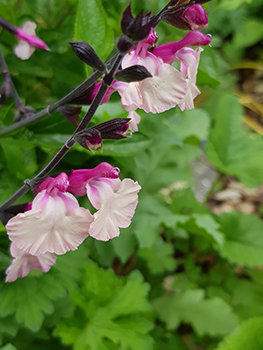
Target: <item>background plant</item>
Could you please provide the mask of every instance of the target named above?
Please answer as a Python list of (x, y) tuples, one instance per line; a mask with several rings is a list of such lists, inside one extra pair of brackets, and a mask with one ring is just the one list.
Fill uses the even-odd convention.
[[(9, 284), (2, 283), (0, 293), (0, 329), (2, 349), (108, 349), (220, 349), (247, 349), (246, 341), (256, 350), (262, 348), (262, 323), (263, 317), (262, 282), (263, 248), (262, 199), (260, 189), (254, 190), (253, 195), (243, 186), (258, 188), (262, 182), (262, 110), (261, 87), (262, 55), (260, 50), (263, 27), (260, 17), (263, 5), (262, 0), (244, 1), (213, 1), (205, 6), (209, 19), (209, 26), (206, 32), (213, 35), (212, 47), (206, 47), (202, 54), (197, 84), (203, 93), (195, 100), (197, 109), (181, 112), (176, 108), (156, 116), (140, 112), (142, 119), (138, 133), (125, 140), (105, 141), (103, 152), (92, 155), (77, 145), (56, 168), (56, 173), (71, 168), (92, 168), (104, 160), (120, 168), (123, 177), (131, 177), (142, 185), (137, 211), (131, 226), (110, 242), (99, 242), (89, 238), (78, 251), (61, 256), (49, 273), (43, 275), (33, 270), (28, 277)], [(39, 110), (56, 101), (82, 82), (90, 72), (76, 57), (68, 43), (73, 40), (88, 41), (105, 61), (115, 49), (115, 39), (120, 36), (120, 20), (127, 3), (122, 1), (79, 0), (29, 1), (0, 1), (0, 7), (2, 17), (19, 27), (26, 19), (38, 22), (38, 35), (52, 48), (50, 52), (36, 51), (29, 61), (22, 61), (13, 55), (13, 48), (17, 41), (10, 33), (0, 32), (3, 52), (22, 102)], [(54, 155), (75, 130), (57, 111), (42, 120), (0, 138), (1, 203), (13, 194), (26, 178), (32, 178)], [(118, 95), (113, 95), (110, 102), (99, 108), (94, 118), (96, 124), (110, 119), (128, 115), (121, 107)], [(157, 28), (160, 43), (179, 40), (184, 33), (162, 22)], [(134, 13), (151, 9), (156, 13), (165, 6), (166, 1), (135, 1), (131, 2)], [(4, 281), (4, 271), (10, 263), (9, 241), (2, 226), (0, 265)], [(15, 107), (11, 98), (2, 105), (0, 116), (1, 128), (12, 124)], [(239, 186), (239, 199), (217, 197), (225, 189), (233, 189), (233, 183)], [(248, 215), (241, 203), (253, 204)], [(223, 213), (226, 205), (240, 210)], [(20, 202), (31, 201), (32, 196), (28, 192)], [(203, 180), (210, 193), (201, 192)], [(200, 176), (200, 166), (204, 173)]]

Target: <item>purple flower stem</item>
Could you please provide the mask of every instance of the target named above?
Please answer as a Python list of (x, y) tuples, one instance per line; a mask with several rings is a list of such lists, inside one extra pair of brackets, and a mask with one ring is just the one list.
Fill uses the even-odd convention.
[[(53, 114), (59, 107), (71, 102), (73, 99), (83, 92), (97, 81), (97, 79), (101, 77), (102, 73), (96, 71), (82, 83), (73, 90), (68, 94), (58, 101), (50, 105), (44, 109), (38, 112), (32, 116), (27, 118), (7, 127), (0, 130), (0, 136), (8, 133), (28, 124), (38, 120), (42, 118), (43, 116)], [(111, 67), (117, 56), (116, 55), (110, 59), (107, 63), (108, 70)]]
[(17, 92), (10, 76), (9, 71), (7, 66), (3, 55), (0, 46), (0, 63), (2, 68), (2, 72), (5, 78), (6, 83), (9, 84), (10, 87), (12, 92), (12, 95), (15, 101), (15, 103), (18, 109), (22, 112), (23, 112), (23, 104), (21, 101)]
[(114, 56), (115, 59), (109, 73), (103, 77), (103, 80), (101, 86), (91, 104), (89, 109), (74, 133), (66, 143), (57, 153), (54, 157), (44, 169), (31, 180), (26, 180), (24, 185), (12, 196), (4, 203), (0, 207), (0, 212), (2, 212), (15, 202), (18, 199), (26, 193), (31, 189), (35, 194), (36, 188), (43, 180), (47, 175), (61, 160), (75, 143), (74, 136), (76, 133), (85, 129), (94, 115), (102, 100), (108, 88), (112, 83), (116, 72), (122, 60), (123, 56), (118, 54), (119, 55)]

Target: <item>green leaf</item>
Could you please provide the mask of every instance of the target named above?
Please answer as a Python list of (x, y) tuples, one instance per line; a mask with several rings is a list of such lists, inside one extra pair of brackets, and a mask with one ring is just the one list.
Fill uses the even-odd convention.
[(237, 48), (245, 48), (253, 45), (262, 40), (263, 32), (263, 25), (261, 20), (257, 20), (252, 18), (244, 21), (242, 26), (240, 26), (240, 30), (237, 33), (233, 40), (232, 45)]
[[(58, 325), (55, 334), (60, 337), (65, 344), (74, 344), (74, 350), (81, 350), (87, 349), (98, 350), (104, 350), (108, 349), (105, 342), (110, 341), (115, 344), (120, 344), (122, 349), (145, 350), (152, 349), (152, 338), (148, 334), (153, 325), (144, 317), (144, 313), (150, 311), (150, 306), (147, 301), (147, 297), (149, 286), (143, 282), (141, 275), (137, 272), (132, 273), (129, 277), (127, 282), (113, 274), (112, 271), (105, 271), (97, 267), (94, 263), (90, 262), (84, 275), (82, 290), (75, 292), (73, 296), (75, 302), (80, 307), (72, 318), (68, 318), (65, 322)], [(78, 320), (76, 323), (76, 316)]]
[(127, 227), (129, 228), (124, 229), (120, 229), (120, 236), (112, 240), (112, 244), (117, 255), (120, 259), (120, 260), (123, 264), (127, 262), (127, 261), (134, 251), (136, 246), (137, 242), (132, 232), (131, 226)]
[(242, 265), (254, 266), (256, 265), (263, 266), (263, 238), (262, 234), (263, 230), (263, 222), (255, 216), (243, 214), (243, 213), (233, 211), (233, 212), (227, 214), (225, 213), (219, 218), (221, 226), (221, 230), (225, 236), (224, 244), (219, 249), (221, 255), (230, 261)]
[(106, 60), (112, 49), (114, 44), (113, 32), (111, 28), (108, 23), (108, 19), (104, 9), (102, 5), (101, 0), (78, 0), (78, 6), (76, 19), (75, 24), (75, 30), (74, 41), (84, 41), (93, 47), (102, 60)]
[(236, 97), (229, 95), (223, 95), (220, 100), (216, 110), (216, 122), (215, 126), (212, 130), (206, 147), (207, 155), (210, 161), (223, 172), (238, 176), (241, 181), (248, 187), (257, 187), (262, 182), (263, 164), (261, 160), (261, 156), (263, 151), (263, 142), (261, 137), (256, 137), (252, 140), (248, 132), (245, 132), (242, 128), (242, 108)]
[(205, 294), (204, 290), (188, 290), (180, 294), (171, 296), (163, 296), (153, 301), (153, 305), (160, 319), (166, 323), (167, 329), (171, 330), (177, 328), (181, 322), (190, 323), (199, 336), (207, 334), (211, 336), (215, 336), (227, 334), (230, 331), (237, 325), (238, 320), (229, 305), (219, 298), (205, 299)]
[(159, 228), (162, 223), (169, 227), (176, 227), (178, 222), (182, 223), (186, 222), (189, 218), (189, 216), (179, 215), (174, 214), (169, 208), (152, 196), (145, 194), (142, 189), (137, 209), (138, 214), (134, 217), (132, 226), (135, 234), (139, 242), (140, 248), (148, 248), (153, 246), (156, 240), (159, 235)]
[(231, 334), (215, 349), (217, 350), (262, 350), (263, 346), (263, 317), (258, 317), (256, 318), (252, 318), (244, 322)]
[(176, 266), (176, 262), (174, 256), (173, 258), (174, 251), (174, 247), (172, 243), (167, 243), (162, 240), (163, 239), (158, 238), (153, 246), (154, 247), (142, 249), (139, 252), (139, 256), (145, 260), (146, 260), (150, 270), (155, 274), (156, 273), (161, 273), (167, 271), (172, 271), (174, 270)]
[(60, 285), (66, 288), (70, 291), (75, 290), (78, 284), (82, 277), (83, 271), (85, 267), (89, 262), (88, 253), (90, 252), (84, 242), (75, 252), (70, 251), (63, 255), (57, 256), (57, 261), (53, 268), (52, 268), (50, 272), (55, 278), (55, 279), (59, 281)]
[(0, 348), (0, 350), (17, 350), (17, 348), (15, 347), (10, 343), (6, 345), (5, 346)]
[(8, 170), (13, 174), (17, 176), (17, 178), (22, 179), (33, 176), (38, 167), (36, 163), (36, 154), (35, 150), (32, 146), (32, 143), (26, 140), (20, 140), (9, 138), (3, 138), (0, 140), (0, 144), (3, 149), (5, 156)]
[(59, 281), (56, 281), (50, 274), (45, 274), (38, 278), (27, 277), (4, 285), (0, 292), (0, 313), (3, 318), (9, 315), (15, 314), (17, 321), (34, 331), (39, 330), (44, 320), (44, 314), (50, 314), (54, 312), (54, 308), (52, 302), (52, 300), (63, 296), (64, 290), (60, 285)]
[(14, 317), (12, 316), (8, 316), (4, 318), (1, 318), (0, 321), (0, 333), (8, 333), (6, 334), (13, 336), (11, 337), (15, 337), (18, 331), (19, 327), (19, 326)]
[[(186, 346), (183, 343), (179, 335), (170, 333), (171, 332), (165, 332), (161, 329), (160, 331), (157, 327), (157, 329), (154, 329), (155, 342), (154, 346), (154, 350), (187, 350)], [(159, 333), (165, 333), (160, 337), (160, 335), (157, 339), (158, 334)]]
[(178, 137), (183, 140), (190, 136), (194, 136), (200, 140), (204, 140), (207, 139), (210, 125), (210, 120), (209, 116), (206, 111), (196, 108), (193, 110), (187, 110), (182, 113), (181, 118), (180, 124), (174, 125), (169, 119), (164, 122), (167, 126), (173, 130)]
[(211, 240), (213, 242), (211, 243), (216, 243), (216, 246), (222, 246), (222, 245), (224, 241), (224, 235), (219, 231), (220, 227), (220, 226), (210, 215), (206, 214), (193, 214), (189, 220), (185, 223), (179, 225), (180, 227), (185, 229), (192, 233), (199, 234)]

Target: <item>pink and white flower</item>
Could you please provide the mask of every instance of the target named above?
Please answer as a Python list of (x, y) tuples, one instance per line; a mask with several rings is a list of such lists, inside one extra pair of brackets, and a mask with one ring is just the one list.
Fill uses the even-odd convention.
[[(129, 83), (114, 81), (112, 85), (108, 90), (102, 103), (107, 102), (114, 91), (118, 91), (121, 97), (122, 107), (129, 112), (130, 124), (130, 128), (133, 132), (138, 130), (137, 125), (140, 120), (140, 116), (135, 112), (138, 108), (143, 110), (147, 113), (160, 113), (165, 111), (178, 105), (181, 110), (194, 108), (193, 100), (200, 92), (196, 85), (196, 80), (197, 70), (202, 49), (198, 47), (195, 51), (187, 46), (204, 46), (210, 43), (211, 37), (204, 34), (198, 31), (189, 32), (182, 40), (175, 42), (158, 46), (153, 48), (152, 52), (148, 51), (150, 47), (156, 43), (157, 37), (155, 33), (152, 29), (148, 37), (137, 45), (134, 49), (124, 56), (122, 63), (122, 68), (124, 69), (134, 65), (142, 65), (151, 73), (152, 77), (147, 78), (142, 81)], [(181, 65), (180, 71), (173, 67), (172, 63), (178, 59)], [(95, 95), (100, 83), (94, 89), (93, 95)]]
[[(76, 250), (86, 237), (90, 236), (96, 239), (106, 241), (119, 235), (119, 228), (125, 228), (130, 225), (138, 200), (138, 193), (141, 187), (135, 182), (130, 179), (119, 180), (119, 170), (107, 163), (102, 163), (93, 169), (73, 170), (69, 177), (64, 172), (55, 178), (48, 177), (38, 188), (38, 193), (32, 203), (28, 205), (24, 213), (20, 213), (8, 221), (6, 228), (11, 242), (11, 254), (14, 259), (6, 272), (6, 281), (10, 282), (27, 275), (33, 269), (40, 269), (44, 272), (48, 271), (56, 261), (56, 254), (61, 255), (70, 250)], [(93, 215), (86, 209), (79, 207), (78, 201), (71, 193), (78, 196), (87, 195), (91, 203), (97, 211)]]
[(44, 273), (45, 272), (49, 271), (51, 267), (56, 263), (56, 256), (52, 253), (45, 253), (41, 255), (37, 256), (26, 253), (18, 248), (11, 242), (10, 252), (14, 259), (11, 264), (6, 271), (6, 277), (5, 282), (12, 282), (19, 278), (25, 277), (32, 270), (37, 270), (41, 269)]
[(38, 188), (39, 192), (33, 201), (31, 210), (21, 213), (10, 219), (6, 227), (10, 239), (15, 245), (19, 249), (26, 253), (37, 256), (47, 253), (63, 254), (70, 250), (76, 250), (77, 248), (89, 234), (89, 226), (94, 219), (88, 210), (80, 207), (75, 197), (71, 194), (67, 192), (68, 186), (68, 177), (64, 172), (55, 178), (47, 178)]
[(94, 220), (91, 224), (89, 230), (89, 235), (98, 240), (107, 241), (115, 237), (119, 236), (119, 228), (127, 228), (130, 224), (138, 202), (138, 193), (141, 188), (138, 184), (130, 179), (125, 179), (122, 181), (118, 178), (119, 174), (119, 170), (106, 163), (102, 163), (91, 171), (89, 170), (76, 170), (72, 172), (69, 178), (69, 191), (76, 195), (81, 196), (86, 193), (93, 207), (98, 210), (94, 214)]
[(49, 50), (47, 45), (39, 38), (36, 36), (35, 31), (36, 27), (37, 27), (35, 23), (31, 21), (26, 21), (23, 25), (21, 30), (20, 28), (16, 28), (16, 32), (15, 36), (20, 39), (18, 44), (15, 48), (14, 51), (15, 53), (20, 59), (25, 60), (29, 58), (34, 52), (36, 47), (41, 48), (39, 49)]

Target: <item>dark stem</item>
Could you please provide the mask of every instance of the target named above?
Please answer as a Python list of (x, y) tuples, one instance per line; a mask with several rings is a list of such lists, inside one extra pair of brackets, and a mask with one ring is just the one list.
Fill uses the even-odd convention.
[[(69, 103), (75, 98), (96, 82), (96, 80), (102, 76), (102, 73), (98, 72), (95, 72), (82, 83), (72, 91), (61, 99), (53, 104), (50, 105), (46, 108), (40, 111), (34, 115), (18, 122), (5, 128), (1, 130), (0, 131), (0, 136), (8, 133), (28, 124), (40, 119), (45, 115), (54, 113), (59, 107), (68, 103)], [(115, 56), (110, 59), (107, 63), (107, 67), (110, 69), (114, 61), (116, 60), (117, 54)]]
[[(55, 166), (59, 163), (69, 150), (75, 143), (74, 138), (75, 133), (85, 129), (94, 115), (102, 100), (108, 88), (112, 83), (115, 74), (120, 64), (122, 59), (122, 55), (117, 55), (110, 71), (103, 79), (101, 86), (92, 102), (88, 111), (82, 120), (75, 132), (62, 148), (58, 152), (45, 168), (37, 175), (31, 180), (27, 180), (25, 184), (11, 197), (0, 207), (0, 211), (3, 211), (11, 205), (18, 199), (26, 193), (27, 193), (30, 188), (35, 194), (36, 188), (43, 180), (47, 176), (49, 172), (53, 170)], [(106, 79), (107, 85), (105, 82)]]
[(2, 67), (2, 71), (5, 78), (6, 83), (9, 84), (10, 87), (12, 92), (12, 95), (15, 101), (17, 107), (22, 113), (23, 111), (23, 104), (20, 100), (19, 96), (11, 79), (8, 68), (6, 64), (5, 60), (0, 47), (0, 63)]
[(27, 184), (25, 184), (14, 194), (5, 202), (1, 205), (0, 210), (2, 212), (9, 207), (17, 200), (29, 191), (30, 188), (29, 188)]

